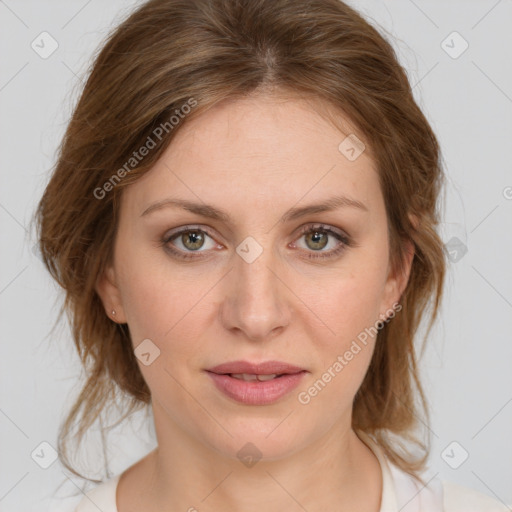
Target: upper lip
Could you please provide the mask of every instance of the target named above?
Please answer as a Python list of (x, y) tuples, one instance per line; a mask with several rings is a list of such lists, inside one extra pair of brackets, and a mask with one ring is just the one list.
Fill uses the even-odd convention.
[(242, 374), (242, 373), (258, 375), (287, 374), (291, 374), (298, 373), (305, 370), (303, 368), (280, 361), (266, 361), (258, 363), (254, 363), (246, 361), (233, 361), (220, 364), (207, 370), (208, 371), (219, 374)]

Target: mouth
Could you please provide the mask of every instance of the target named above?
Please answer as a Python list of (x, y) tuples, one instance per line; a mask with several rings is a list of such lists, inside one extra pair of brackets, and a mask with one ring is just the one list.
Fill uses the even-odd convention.
[(237, 378), (244, 378), (240, 376), (246, 375), (259, 377), (262, 376), (280, 376), (282, 375), (298, 373), (302, 371), (306, 371), (304, 368), (281, 361), (274, 361), (276, 360), (260, 362), (259, 363), (240, 360), (220, 364), (207, 370), (208, 371), (218, 374), (228, 374)]
[(273, 403), (288, 394), (297, 386), (308, 371), (295, 365), (277, 361), (269, 361), (261, 363), (251, 363), (244, 360), (221, 364), (206, 371), (213, 381), (217, 389), (226, 396), (240, 403), (247, 405), (268, 405)]
[(229, 374), (224, 374), (230, 376), (230, 377), (248, 382), (258, 381), (263, 382), (275, 379), (275, 378), (279, 378), (286, 374), (256, 374), (240, 373), (236, 374), (233, 373)]

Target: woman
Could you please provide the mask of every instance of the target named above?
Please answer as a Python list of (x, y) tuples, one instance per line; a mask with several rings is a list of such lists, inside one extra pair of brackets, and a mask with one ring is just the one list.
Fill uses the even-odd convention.
[(41, 251), (48, 269), (64, 289), (76, 345), (89, 377), (63, 428), (59, 445), (62, 461), (70, 469), (67, 444), (73, 426), (78, 422), (78, 439), (122, 391), (128, 399), (126, 415), (144, 405), (152, 408), (158, 447), (131, 467), (98, 486), (83, 499), (76, 511), (255, 510), (352, 510), (373, 512), (415, 510), (507, 510), (500, 503), (469, 489), (421, 477), (429, 446), (417, 433), (418, 417), (427, 412), (418, 373), (413, 337), (429, 306), (431, 326), (440, 305), (445, 267), (443, 245), (436, 231), (439, 222), (438, 201), (443, 178), (437, 139), (412, 96), (410, 85), (389, 43), (353, 10), (338, 0), (155, 0), (145, 3), (115, 30), (98, 56), (68, 128), (55, 169), (38, 209)]

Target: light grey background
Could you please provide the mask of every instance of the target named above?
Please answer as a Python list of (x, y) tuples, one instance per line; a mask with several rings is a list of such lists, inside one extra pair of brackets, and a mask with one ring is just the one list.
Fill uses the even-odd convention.
[[(440, 139), (446, 164), (448, 183), (442, 235), (453, 260), (449, 269), (441, 320), (432, 333), (421, 368), (432, 409), (432, 449), (429, 473), (471, 487), (512, 505), (512, 165), (511, 161), (512, 127), (512, 4), (511, 0), (396, 1), (354, 0), (350, 3), (392, 35), (400, 58), (408, 71), (418, 101)], [(92, 54), (115, 21), (121, 19), (137, 1), (70, 0), (66, 1), (0, 0), (2, 63), (0, 70), (0, 136), (1, 160), (0, 223), (2, 246), (0, 296), (2, 344), (0, 362), (0, 511), (71, 511), (80, 497), (60, 499), (79, 491), (81, 480), (65, 474), (58, 460), (46, 470), (37, 465), (50, 460), (51, 452), (42, 442), (56, 447), (57, 428), (77, 389), (81, 372), (67, 326), (49, 334), (56, 317), (58, 292), (32, 248), (35, 241), (28, 225), (54, 162), (55, 153)], [(110, 474), (118, 474), (154, 447), (154, 434), (139, 413), (132, 424), (115, 430), (109, 439)], [(47, 31), (60, 45), (53, 54), (44, 60), (31, 47), (32, 40), (40, 43), (42, 31)], [(102, 461), (97, 439), (92, 437), (88, 457), (101, 476)], [(465, 453), (470, 456), (454, 470)], [(461, 244), (467, 247), (467, 254), (461, 253)]]

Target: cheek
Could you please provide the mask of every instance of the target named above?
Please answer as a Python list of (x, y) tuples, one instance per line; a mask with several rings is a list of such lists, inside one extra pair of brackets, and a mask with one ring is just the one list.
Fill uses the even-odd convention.
[[(303, 294), (301, 297), (305, 304), (312, 305), (310, 309), (316, 313), (326, 327), (323, 339), (326, 344), (334, 349), (342, 347), (356, 337), (366, 328), (374, 325), (379, 318), (380, 307), (384, 290), (385, 275), (382, 269), (384, 265), (372, 265), (368, 264), (357, 268), (351, 268), (345, 272), (341, 272), (338, 277), (332, 278), (321, 287)], [(318, 325), (318, 319), (314, 322)]]
[(209, 291), (218, 280), (220, 276), (202, 270), (180, 269), (175, 268), (171, 273), (171, 267), (165, 258), (150, 258), (142, 252), (138, 253), (131, 252), (130, 258), (119, 258), (119, 265), (123, 307), (130, 330), (133, 345), (137, 346), (143, 339), (150, 338), (163, 352), (172, 347), (173, 356), (181, 353), (185, 354), (194, 350), (194, 340), (198, 339), (204, 330), (205, 322), (212, 318), (213, 313)]
[[(352, 407), (355, 394), (361, 385), (372, 357), (378, 333), (378, 319), (383, 277), (378, 267), (368, 267), (366, 272), (356, 273), (344, 279), (339, 279), (321, 299), (317, 296), (317, 310), (321, 312), (322, 321), (330, 328), (322, 330), (325, 334), (321, 336), (310, 334), (318, 360), (314, 373), (300, 390), (297, 399), (309, 416), (321, 415), (327, 406), (334, 417)], [(315, 299), (310, 295), (310, 301)]]
[(155, 265), (147, 255), (133, 247), (126, 247), (127, 251), (120, 245), (118, 252), (119, 256), (116, 263), (119, 279), (119, 286), (126, 320), (129, 326), (133, 344), (136, 346), (144, 338), (155, 339), (161, 338), (162, 334), (172, 327), (173, 318), (169, 317), (169, 305), (179, 303), (179, 295), (180, 285), (174, 281), (171, 285), (168, 279), (162, 274), (162, 269)]

